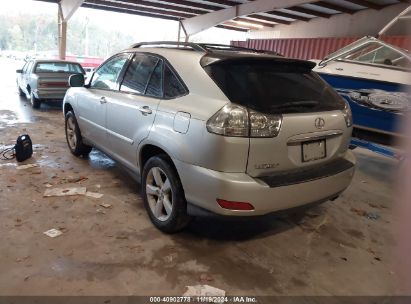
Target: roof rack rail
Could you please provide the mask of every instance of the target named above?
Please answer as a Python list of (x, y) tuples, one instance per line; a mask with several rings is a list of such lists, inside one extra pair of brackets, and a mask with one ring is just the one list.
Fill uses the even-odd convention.
[(132, 48), (139, 48), (145, 46), (173, 46), (185, 48), (190, 48), (195, 51), (204, 52), (210, 52), (219, 50), (222, 51), (244, 51), (258, 53), (262, 53), (280, 56), (284, 56), (277, 52), (263, 50), (259, 50), (251, 48), (237, 46), (220, 44), (206, 43), (181, 42), (175, 41), (155, 41), (153, 42), (143, 42), (134, 44), (129, 47)]

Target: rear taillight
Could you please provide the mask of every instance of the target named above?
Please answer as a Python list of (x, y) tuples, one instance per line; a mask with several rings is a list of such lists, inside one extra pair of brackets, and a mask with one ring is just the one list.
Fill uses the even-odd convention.
[(234, 104), (230, 104), (225, 106), (210, 118), (207, 122), (207, 130), (211, 133), (227, 136), (238, 137), (273, 137), (277, 136), (280, 130), (282, 119), (282, 115), (275, 115), (265, 114), (251, 110), (247, 110), (247, 108)]
[(353, 123), (352, 117), (352, 113), (349, 105), (348, 102), (345, 102), (345, 106), (343, 110), (342, 109), (343, 114), (347, 127), (351, 127)]

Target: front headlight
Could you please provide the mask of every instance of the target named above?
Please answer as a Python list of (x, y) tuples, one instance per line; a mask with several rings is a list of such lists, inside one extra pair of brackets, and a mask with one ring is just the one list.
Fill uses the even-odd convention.
[(345, 102), (345, 106), (343, 110), (342, 111), (347, 127), (351, 127), (353, 125), (352, 114), (350, 107), (348, 103), (349, 102)]

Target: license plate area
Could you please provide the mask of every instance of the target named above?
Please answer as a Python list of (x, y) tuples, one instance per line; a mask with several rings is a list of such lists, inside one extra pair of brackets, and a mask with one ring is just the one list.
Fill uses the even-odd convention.
[(326, 157), (326, 139), (321, 139), (323, 140), (319, 140), (304, 142), (301, 144), (302, 158), (302, 162), (308, 162), (317, 160), (322, 159)]

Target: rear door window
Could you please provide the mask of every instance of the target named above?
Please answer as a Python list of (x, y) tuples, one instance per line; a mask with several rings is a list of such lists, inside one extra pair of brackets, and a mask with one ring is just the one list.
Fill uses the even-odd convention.
[(136, 54), (126, 72), (120, 88), (121, 91), (126, 92), (140, 94), (142, 95), (145, 94), (148, 84), (157, 66), (159, 59), (155, 57), (142, 54)]
[(203, 67), (209, 75), (216, 83), (226, 96), (233, 102), (264, 113), (278, 114), (295, 113), (302, 113), (324, 111), (329, 111), (343, 108), (345, 104), (341, 97), (315, 73), (308, 67), (297, 63), (287, 62), (276, 62), (272, 60), (257, 61), (237, 60), (239, 61), (219, 62)]
[(163, 61), (159, 60), (152, 74), (146, 89), (145, 95), (150, 96), (161, 98), (163, 97)]

